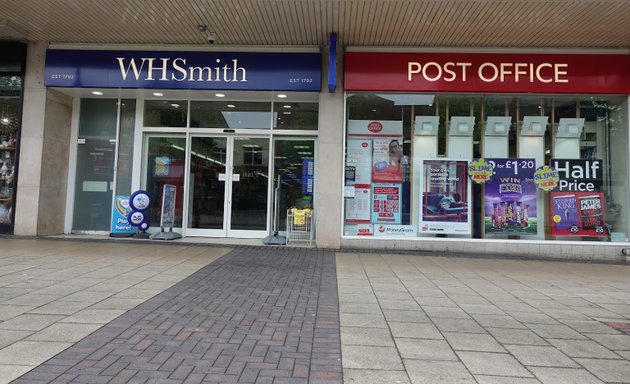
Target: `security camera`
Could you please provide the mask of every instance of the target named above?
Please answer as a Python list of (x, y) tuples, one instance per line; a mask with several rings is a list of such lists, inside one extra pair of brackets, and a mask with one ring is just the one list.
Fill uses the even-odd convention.
[(215, 44), (216, 40), (216, 36), (213, 34), (208, 34), (207, 36), (207, 40), (208, 44)]

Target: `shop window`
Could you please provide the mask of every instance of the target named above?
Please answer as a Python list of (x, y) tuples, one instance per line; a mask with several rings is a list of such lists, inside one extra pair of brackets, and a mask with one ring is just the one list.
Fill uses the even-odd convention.
[(187, 116), (188, 102), (184, 100), (145, 100), (144, 117), (144, 127), (181, 127), (183, 128), (187, 126)]
[[(344, 236), (424, 237), (428, 236), (475, 238), (616, 241), (628, 240), (628, 119), (627, 102), (625, 96), (547, 95), (503, 95), (354, 93), (347, 95), (347, 109), (344, 202)], [(553, 190), (534, 174), (545, 165), (556, 169), (559, 181)]]
[(318, 130), (318, 103), (286, 103), (274, 103), (274, 129), (293, 130)]
[(190, 126), (194, 128), (211, 128), (234, 129), (270, 129), (271, 123), (271, 103), (265, 102), (223, 101), (191, 101), (191, 115)]

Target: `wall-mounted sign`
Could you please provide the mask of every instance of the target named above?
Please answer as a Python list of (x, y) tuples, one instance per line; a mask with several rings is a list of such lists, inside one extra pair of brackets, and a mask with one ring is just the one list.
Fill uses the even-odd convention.
[(344, 86), (347, 91), (445, 92), (526, 93), (593, 93), (626, 94), (630, 93), (630, 55), (533, 54), (465, 53), (393, 52), (346, 52), (344, 60), (345, 75)]
[(52, 87), (185, 89), (244, 90), (306, 91), (319, 92), (321, 80), (321, 54), (316, 52), (300, 53), (272, 52), (236, 52), (128, 51), (106, 50), (73, 50), (49, 49), (46, 56), (45, 85)]

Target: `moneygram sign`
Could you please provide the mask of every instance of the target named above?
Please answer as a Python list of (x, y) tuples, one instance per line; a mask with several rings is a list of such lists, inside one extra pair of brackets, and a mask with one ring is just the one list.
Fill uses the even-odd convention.
[(346, 52), (345, 57), (345, 89), (349, 91), (413, 91), (436, 92), (474, 92), (495, 93), (518, 92), (553, 93), (607, 93), (630, 94), (630, 55), (525, 54), (445, 53), (357, 52)]

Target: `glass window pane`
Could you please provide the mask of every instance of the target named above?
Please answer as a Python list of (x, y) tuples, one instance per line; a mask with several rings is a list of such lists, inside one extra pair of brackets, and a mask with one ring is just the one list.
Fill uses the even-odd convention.
[(149, 211), (150, 226), (159, 228), (161, 215), (161, 203), (163, 188), (165, 184), (176, 185), (175, 223), (173, 227), (181, 227), (182, 223), (184, 172), (186, 140), (184, 136), (172, 137), (160, 137), (152, 136), (148, 138), (146, 177), (146, 190), (151, 195), (153, 202)]
[(318, 130), (318, 103), (286, 103), (274, 103), (274, 114), (275, 118), (274, 123), (274, 129), (301, 130)]
[(116, 181), (116, 195), (131, 195), (131, 189), (134, 145), (135, 111), (136, 101), (133, 99), (121, 99), (120, 130), (118, 148), (118, 157)]
[(217, 229), (223, 229), (224, 223), (225, 179), (222, 180), (221, 175), (226, 175), (227, 138), (193, 137), (191, 142), (189, 203), (191, 207), (188, 222), (189, 228)]
[(227, 101), (223, 102), (191, 101), (191, 127), (206, 128), (239, 129), (270, 129), (271, 119), (271, 103), (265, 102), (249, 102)]
[(231, 230), (267, 230), (267, 217), (269, 174), (269, 138), (243, 138), (235, 137), (234, 141), (232, 195), (231, 220)]
[(144, 123), (144, 127), (186, 127), (187, 121), (187, 101), (181, 100), (145, 100)]
[(310, 208), (312, 209), (314, 205), (313, 200), (313, 171), (315, 167), (314, 162), (314, 140), (283, 139), (277, 139), (275, 143), (274, 168), (274, 189), (276, 188), (279, 175), (282, 182), (279, 195), (279, 218), (278, 230), (286, 230), (286, 222), (287, 210), (294, 207), (299, 209)]
[(20, 126), (21, 84), (21, 77), (17, 76), (0, 76), (0, 233), (8, 233), (12, 231), (14, 212), (13, 213), (15, 190), (15, 167), (17, 159), (16, 150), (19, 146), (17, 134)]

